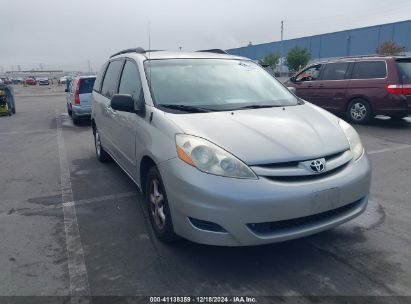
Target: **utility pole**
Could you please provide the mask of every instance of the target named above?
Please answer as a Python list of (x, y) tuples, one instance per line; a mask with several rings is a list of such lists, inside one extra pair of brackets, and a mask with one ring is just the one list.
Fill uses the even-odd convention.
[(283, 76), (281, 75), (283, 71), (283, 55), (284, 57), (283, 53), (284, 51), (283, 42), (283, 33), (284, 25), (284, 21), (281, 21), (281, 49), (280, 66), (280, 76)]

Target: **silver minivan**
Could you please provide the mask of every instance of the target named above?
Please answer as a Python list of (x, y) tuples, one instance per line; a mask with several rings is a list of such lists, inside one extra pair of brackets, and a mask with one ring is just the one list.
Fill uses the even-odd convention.
[(76, 124), (83, 118), (89, 118), (91, 115), (91, 104), (90, 99), (96, 76), (77, 76), (72, 79), (67, 89), (65, 90), (66, 94), (66, 100), (68, 113), (72, 118), (74, 123)]
[(104, 65), (95, 82), (92, 95), (92, 124), (97, 158), (102, 162), (114, 159), (141, 190), (148, 208), (151, 225), (157, 237), (164, 241), (174, 241), (180, 236), (198, 243), (229, 246), (258, 245), (288, 240), (324, 231), (346, 222), (360, 215), (366, 208), (370, 186), (370, 164), (358, 134), (349, 124), (328, 112), (297, 97), (256, 63), (248, 59), (215, 52), (148, 52), (139, 48), (122, 51), (112, 56)]

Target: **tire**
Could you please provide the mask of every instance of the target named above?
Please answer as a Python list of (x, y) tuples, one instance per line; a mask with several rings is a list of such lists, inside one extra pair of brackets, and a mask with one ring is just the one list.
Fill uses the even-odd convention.
[(366, 124), (370, 122), (374, 115), (373, 116), (372, 110), (369, 104), (366, 100), (359, 98), (357, 98), (352, 100), (349, 104), (347, 108), (346, 115), (349, 120), (354, 123), (359, 124)]
[(94, 133), (94, 138), (96, 155), (97, 159), (101, 162), (109, 162), (111, 159), (110, 155), (105, 151), (101, 143), (100, 135), (98, 130), (96, 129)]
[(73, 124), (78, 125), (80, 122), (81, 121), (79, 117), (77, 117), (73, 112), (71, 116), (72, 117), (73, 123)]
[(158, 168), (154, 166), (148, 170), (145, 188), (145, 200), (147, 204), (150, 222), (156, 237), (160, 240), (166, 243), (171, 243), (176, 241), (178, 237), (174, 232), (171, 215), (165, 190)]
[(69, 105), (67, 103), (67, 108), (69, 116), (72, 116), (72, 111)]

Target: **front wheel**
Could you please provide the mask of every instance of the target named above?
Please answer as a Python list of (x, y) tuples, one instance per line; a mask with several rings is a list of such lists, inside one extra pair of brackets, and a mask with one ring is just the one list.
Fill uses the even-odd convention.
[(373, 116), (372, 110), (370, 106), (367, 101), (364, 100), (359, 98), (355, 98), (357, 99), (352, 100), (348, 106), (346, 114), (349, 120), (354, 123), (361, 124), (365, 124), (369, 122)]
[(101, 139), (99, 131), (96, 129), (94, 133), (95, 144), (95, 148), (97, 159), (101, 162), (107, 162), (111, 159), (109, 154), (105, 151), (101, 143)]
[(164, 242), (170, 243), (176, 241), (178, 238), (174, 231), (171, 216), (170, 209), (168, 203), (167, 197), (163, 183), (159, 172), (157, 168), (154, 166), (149, 169), (147, 176), (145, 188), (146, 190), (145, 195), (145, 199), (148, 206), (149, 212), (149, 216), (151, 225), (157, 238)]

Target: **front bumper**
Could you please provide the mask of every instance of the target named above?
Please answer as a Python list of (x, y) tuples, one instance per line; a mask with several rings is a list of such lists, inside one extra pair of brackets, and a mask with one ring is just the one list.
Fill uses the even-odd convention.
[[(275, 181), (262, 177), (257, 180), (248, 180), (220, 177), (204, 173), (176, 158), (164, 162), (159, 165), (159, 169), (162, 176), (170, 207), (174, 229), (178, 235), (195, 242), (207, 244), (229, 246), (260, 245), (288, 240), (305, 236), (329, 229), (348, 221), (359, 215), (365, 210), (368, 200), (371, 170), (369, 161), (365, 153), (357, 162), (351, 161), (343, 170), (316, 180), (300, 182), (288, 181)], [(217, 232), (201, 229), (193, 225), (189, 218), (215, 223), (224, 228), (225, 232)], [(267, 231), (263, 233), (258, 229), (252, 229), (254, 225), (281, 222), (288, 222), (286, 229)], [(300, 218), (311, 219), (295, 226), (290, 225)], [(327, 217), (313, 216), (327, 213), (332, 215)], [(343, 210), (339, 214), (326, 211)], [(342, 208), (351, 204), (352, 208)]]

